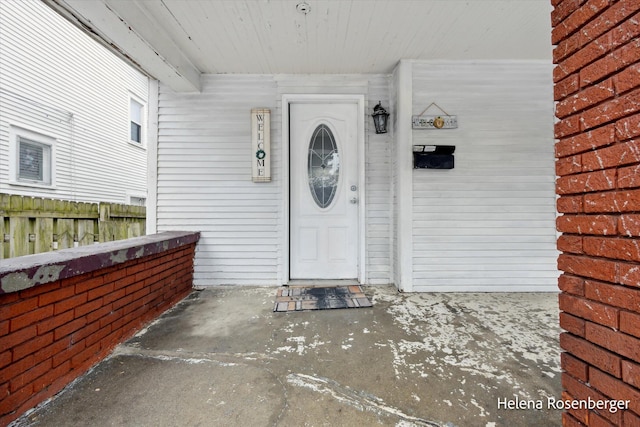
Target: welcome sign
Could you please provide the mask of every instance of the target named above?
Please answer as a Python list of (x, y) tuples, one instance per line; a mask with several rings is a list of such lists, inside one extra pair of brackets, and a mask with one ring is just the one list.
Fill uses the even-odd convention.
[(251, 109), (252, 129), (252, 178), (253, 182), (271, 182), (270, 157), (270, 110), (263, 108)]

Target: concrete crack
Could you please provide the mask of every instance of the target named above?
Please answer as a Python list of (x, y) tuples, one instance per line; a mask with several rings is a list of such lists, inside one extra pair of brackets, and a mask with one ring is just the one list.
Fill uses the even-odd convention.
[(233, 366), (239, 363), (244, 363), (262, 360), (277, 360), (276, 358), (260, 353), (218, 353), (192, 352), (181, 350), (158, 350), (144, 349), (134, 346), (120, 345), (114, 351), (112, 356), (123, 355), (132, 355), (157, 359), (162, 360), (177, 360), (189, 363), (197, 363), (210, 362), (219, 364), (222, 366)]
[[(371, 411), (381, 415), (394, 416), (412, 424), (416, 426), (439, 427), (445, 426), (435, 422), (412, 416), (404, 413), (397, 408), (385, 404), (383, 400), (375, 396), (357, 392), (330, 379), (302, 374), (291, 373), (287, 377), (287, 381), (293, 385), (310, 389), (316, 392), (329, 395), (338, 401), (356, 408), (361, 411)], [(446, 427), (453, 427), (447, 422)]]
[(276, 427), (286, 412), (289, 406), (289, 398), (287, 388), (285, 383), (281, 380), (280, 376), (275, 374), (274, 372), (267, 368), (263, 368), (275, 379), (282, 388), (283, 398), (283, 402), (282, 407), (280, 412), (274, 421), (272, 426)]

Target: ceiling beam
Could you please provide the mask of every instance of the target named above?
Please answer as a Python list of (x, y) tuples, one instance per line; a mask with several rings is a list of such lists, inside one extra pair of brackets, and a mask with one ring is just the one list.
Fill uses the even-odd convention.
[(110, 0), (43, 0), (46, 4), (132, 65), (154, 78), (166, 84), (177, 92), (199, 92), (201, 88), (200, 83), (200, 72), (182, 52), (178, 46), (159, 28), (159, 24), (147, 14), (137, 1), (122, 2)]

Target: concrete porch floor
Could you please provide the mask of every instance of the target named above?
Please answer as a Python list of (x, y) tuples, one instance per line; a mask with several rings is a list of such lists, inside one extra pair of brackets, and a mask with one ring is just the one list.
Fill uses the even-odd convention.
[[(560, 426), (561, 410), (547, 409), (547, 397), (561, 398), (557, 294), (550, 293), (440, 294), (402, 294), (389, 287), (365, 287), (365, 293), (375, 305), (371, 308), (272, 313), (276, 288), (218, 287), (195, 292), (132, 339), (118, 347), (113, 354), (50, 401), (13, 423), (19, 426), (397, 426)], [(498, 406), (499, 399), (513, 400), (543, 401), (543, 409), (509, 409)]]

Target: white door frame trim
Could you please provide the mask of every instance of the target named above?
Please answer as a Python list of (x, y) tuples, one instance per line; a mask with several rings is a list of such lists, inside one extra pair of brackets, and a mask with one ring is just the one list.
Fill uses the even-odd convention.
[(290, 192), (289, 160), (290, 156), (289, 128), (289, 105), (293, 103), (324, 103), (328, 102), (357, 104), (358, 113), (357, 130), (358, 194), (358, 283), (366, 284), (366, 261), (365, 182), (365, 128), (364, 124), (365, 112), (365, 96), (361, 94), (283, 94), (281, 108), (282, 126), (282, 149), (283, 193), (282, 201), (283, 223), (283, 230), (281, 244), (284, 249), (281, 253), (282, 279), (281, 285), (289, 283), (290, 251), (290, 208), (289, 204)]

